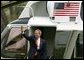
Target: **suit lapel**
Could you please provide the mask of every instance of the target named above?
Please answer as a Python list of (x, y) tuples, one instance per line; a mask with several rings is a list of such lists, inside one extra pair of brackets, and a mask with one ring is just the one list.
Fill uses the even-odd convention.
[[(43, 43), (42, 38), (40, 38), (40, 48), (41, 48)], [(35, 35), (34, 37), (34, 43), (35, 41)], [(35, 45), (36, 47), (36, 44)]]
[(42, 43), (43, 43), (41, 38), (40, 41), (40, 49), (42, 47)]

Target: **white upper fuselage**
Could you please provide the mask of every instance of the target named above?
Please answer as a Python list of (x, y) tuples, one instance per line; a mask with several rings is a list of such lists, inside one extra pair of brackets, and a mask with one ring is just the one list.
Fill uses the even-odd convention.
[[(29, 1), (24, 9), (19, 17), (19, 19), (24, 18), (30, 17), (31, 15), (34, 17), (30, 18), (30, 19), (28, 23), (28, 26), (30, 23), (31, 27), (33, 25), (35, 25), (34, 22), (35, 24), (36, 22), (36, 27), (37, 25), (40, 26), (41, 26), (41, 22), (43, 26), (44, 24), (44, 27), (47, 23), (49, 21), (54, 24), (57, 28), (57, 30), (83, 30), (83, 22), (81, 18), (80, 17), (81, 5), (82, 1), (47, 1), (47, 4), (43, 2), (39, 1)], [(67, 2), (72, 3), (78, 3), (78, 5), (74, 4), (76, 5), (70, 7), (72, 7), (76, 6), (77, 8), (78, 6), (77, 10), (78, 8), (77, 16), (70, 15), (72, 13), (66, 14), (68, 16), (53, 16), (54, 7), (55, 3), (69, 3)], [(75, 20), (73, 21), (70, 21), (70, 17), (73, 18), (71, 20), (73, 20), (74, 16), (75, 18)], [(49, 18), (51, 17), (55, 17), (55, 19), (54, 20)], [(43, 23), (44, 20), (49, 20), (44, 22), (46, 23)], [(46, 9), (45, 9), (45, 5), (46, 7)], [(58, 10), (60, 9), (55, 9)], [(47, 10), (48, 11), (44, 11), (46, 10)], [(40, 15), (43, 14), (45, 15)], [(70, 9), (69, 7), (68, 9)], [(67, 11), (66, 13), (68, 13)]]

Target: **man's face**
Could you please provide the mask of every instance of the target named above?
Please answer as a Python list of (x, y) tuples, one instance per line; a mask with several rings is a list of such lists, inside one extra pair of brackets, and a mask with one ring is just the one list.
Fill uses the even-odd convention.
[(35, 30), (34, 34), (36, 38), (39, 38), (40, 36), (40, 32), (36, 30)]

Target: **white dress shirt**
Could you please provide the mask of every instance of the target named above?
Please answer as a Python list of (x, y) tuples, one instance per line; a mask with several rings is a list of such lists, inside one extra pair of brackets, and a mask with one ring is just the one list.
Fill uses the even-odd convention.
[(37, 43), (37, 49), (40, 49), (40, 38), (38, 38)]

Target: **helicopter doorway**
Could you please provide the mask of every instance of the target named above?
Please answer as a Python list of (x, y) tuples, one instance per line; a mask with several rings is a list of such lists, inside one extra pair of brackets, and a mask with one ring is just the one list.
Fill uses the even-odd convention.
[(47, 53), (48, 57), (52, 57), (53, 55), (53, 53), (54, 49), (53, 51), (55, 44), (54, 46), (55, 42), (54, 44), (55, 39), (56, 27), (41, 27), (39, 26), (35, 27), (37, 26), (33, 26), (30, 28), (31, 34), (32, 35), (36, 29), (40, 29), (42, 31), (42, 35), (41, 38), (45, 39), (47, 44)]

